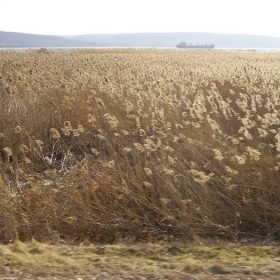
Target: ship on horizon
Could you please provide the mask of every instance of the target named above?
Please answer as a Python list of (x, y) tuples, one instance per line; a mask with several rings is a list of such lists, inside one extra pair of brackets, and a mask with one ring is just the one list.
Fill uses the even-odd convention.
[(204, 45), (196, 44), (198, 45), (192, 45), (191, 42), (188, 46), (187, 43), (185, 41), (181, 41), (178, 45), (175, 46), (178, 48), (183, 48), (198, 49), (213, 49), (215, 46), (215, 44), (209, 44), (209, 46), (206, 42)]

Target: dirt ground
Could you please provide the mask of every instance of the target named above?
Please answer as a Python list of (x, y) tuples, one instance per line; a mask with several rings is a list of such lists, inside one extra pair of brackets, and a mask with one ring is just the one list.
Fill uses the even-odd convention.
[(250, 280), (257, 279), (280, 279), (280, 249), (277, 244), (263, 245), (221, 242), (210, 243), (206, 242), (199, 242), (188, 244), (184, 243), (148, 243), (126, 244), (100, 245), (86, 244), (72, 245), (66, 244), (56, 245), (44, 244), (33, 241), (29, 243), (14, 242), (10, 245), (0, 245), (0, 280), (31, 279), (73, 279), (77, 280), (126, 279), (136, 279), (140, 280), (149, 279), (187, 279), (191, 280), (210, 279), (242, 279)]

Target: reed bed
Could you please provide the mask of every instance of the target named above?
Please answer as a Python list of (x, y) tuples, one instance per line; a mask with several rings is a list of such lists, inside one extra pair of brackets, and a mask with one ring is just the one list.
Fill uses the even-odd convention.
[(280, 54), (272, 53), (205, 51), (133, 50), (114, 50), (24, 51), (26, 52), (5, 51), (0, 52), (0, 222), (0, 241), (6, 243), (18, 239), (23, 241), (33, 239), (57, 242), (63, 240), (100, 242), (189, 239), (200, 237), (221, 237), (229, 239), (255, 238), (270, 240), (279, 239), (280, 221), (280, 194), (279, 181), (280, 159)]

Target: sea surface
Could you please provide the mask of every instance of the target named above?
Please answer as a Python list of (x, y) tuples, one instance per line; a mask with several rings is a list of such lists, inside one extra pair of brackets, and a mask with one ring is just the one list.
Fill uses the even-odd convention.
[(38, 50), (43, 48), (44, 49), (56, 51), (63, 50), (84, 49), (133, 49), (142, 50), (140, 49), (149, 50), (168, 50), (187, 51), (201, 50), (208, 51), (216, 51), (237, 52), (251, 52), (276, 53), (280, 52), (280, 48), (222, 48), (216, 47), (213, 49), (181, 49), (174, 47), (24, 47), (8, 48), (0, 47), (0, 51), (3, 50), (21, 51)]

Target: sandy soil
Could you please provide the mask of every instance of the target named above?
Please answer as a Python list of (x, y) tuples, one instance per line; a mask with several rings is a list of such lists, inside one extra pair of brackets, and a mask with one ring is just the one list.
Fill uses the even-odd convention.
[(136, 279), (140, 280), (149, 279), (188, 279), (193, 280), (208, 279), (242, 279), (246, 280), (273, 279), (280, 279), (280, 249), (276, 244), (266, 245), (250, 245), (246, 244), (217, 242), (213, 243), (203, 242), (189, 244), (175, 243), (149, 243), (127, 244), (101, 245), (84, 244), (74, 245), (65, 244), (57, 245), (44, 244), (35, 241), (28, 243), (17, 242), (7, 245), (0, 245), (0, 279), (4, 280), (27, 279), (67, 279), (84, 280), (89, 279), (93, 280), (110, 279)]

